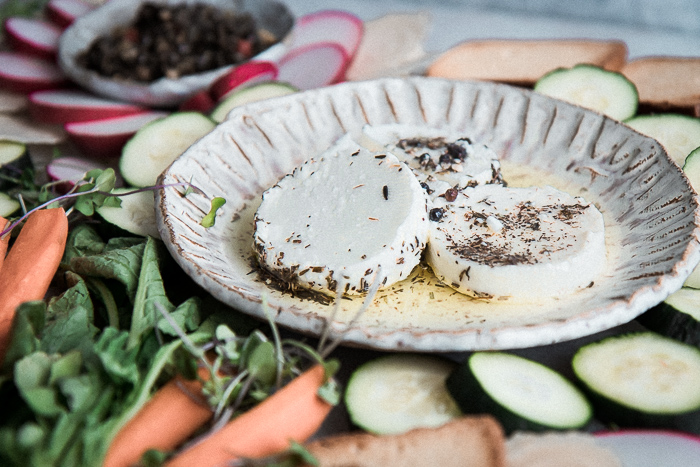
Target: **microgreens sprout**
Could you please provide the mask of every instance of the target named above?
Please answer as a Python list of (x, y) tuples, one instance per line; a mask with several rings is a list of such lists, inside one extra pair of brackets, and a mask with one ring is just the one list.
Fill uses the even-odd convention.
[(76, 182), (68, 192), (55, 198), (48, 197), (50, 187), (66, 183), (66, 181), (49, 182), (40, 188), (40, 198), (51, 198), (27, 211), (22, 194), (18, 195), (24, 214), (0, 232), (0, 237), (7, 235), (16, 227), (22, 223), (33, 212), (49, 207), (64, 207), (68, 213), (76, 210), (87, 216), (92, 215), (96, 207), (107, 206), (120, 207), (120, 197), (147, 191), (154, 191), (162, 188), (184, 186), (187, 192), (193, 192), (204, 193), (200, 189), (186, 182), (158, 185), (142, 188), (120, 194), (112, 193), (117, 178), (113, 169), (109, 168), (104, 170), (98, 169), (92, 170), (86, 173), (82, 180)]
[(260, 401), (272, 392), (280, 388), (285, 377), (296, 376), (302, 372), (301, 363), (305, 360), (321, 363), (325, 369), (329, 384), (323, 387), (322, 397), (333, 403), (339, 402), (339, 391), (332, 378), (338, 367), (337, 361), (325, 362), (320, 353), (302, 342), (291, 339), (282, 339), (277, 328), (266, 298), (263, 298), (263, 307), (272, 331), (272, 341), (258, 329), (245, 337), (236, 335), (227, 325), (220, 325), (216, 328), (214, 340), (197, 346), (179, 326), (164, 307), (156, 303), (155, 308), (171, 326), (200, 367), (205, 368), (209, 376), (203, 382), (203, 393), (214, 412), (214, 430), (229, 421), (235, 414), (253, 401)]
[[(360, 308), (355, 314), (350, 322), (347, 324), (346, 329), (350, 329), (360, 318), (373, 302), (379, 287), (382, 282), (381, 267), (375, 272), (374, 279)], [(322, 358), (326, 358), (334, 350), (339, 346), (343, 339), (344, 332), (341, 332), (332, 342), (320, 350), (320, 354)], [(339, 308), (339, 304), (341, 295), (337, 295), (336, 302), (336, 308), (330, 320), (326, 320), (322, 335), (324, 339), (331, 333), (331, 325)]]
[(226, 203), (225, 199), (221, 197), (214, 197), (211, 201), (211, 208), (208, 214), (202, 219), (201, 224), (203, 227), (208, 228), (214, 226), (217, 211)]

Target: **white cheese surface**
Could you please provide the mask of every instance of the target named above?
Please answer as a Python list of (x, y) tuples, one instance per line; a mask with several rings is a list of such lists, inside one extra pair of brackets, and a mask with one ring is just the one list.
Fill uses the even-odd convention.
[(503, 184), (498, 158), (495, 152), (483, 144), (475, 144), (466, 136), (451, 130), (399, 124), (388, 124), (390, 125), (364, 126), (361, 142), (372, 150), (387, 150), (395, 154), (409, 165), (420, 182), (424, 184), (431, 198), (436, 199), (441, 196), (450, 188), (463, 189), (467, 187), (485, 184)]
[(313, 290), (334, 294), (339, 281), (343, 281), (345, 294), (362, 294), (378, 279), (384, 288), (406, 277), (419, 262), (428, 237), (427, 202), (425, 193), (409, 168), (390, 153), (369, 151), (346, 136), (327, 151), (299, 167), (265, 192), (255, 217), (254, 247), (261, 265), (281, 279)]
[(462, 293), (482, 298), (534, 300), (566, 294), (591, 285), (605, 268), (606, 252), (603, 216), (594, 205), (548, 186), (528, 188), (507, 188), (497, 185), (484, 185), (462, 190), (455, 201), (431, 212), (432, 221), (430, 239), (426, 257), (435, 274), (444, 282)]

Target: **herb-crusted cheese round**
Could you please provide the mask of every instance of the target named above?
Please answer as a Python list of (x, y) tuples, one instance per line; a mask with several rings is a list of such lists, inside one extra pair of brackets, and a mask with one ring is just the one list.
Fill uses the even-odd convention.
[(263, 267), (278, 277), (303, 287), (331, 294), (335, 293), (338, 282), (342, 280), (346, 294), (363, 294), (373, 282), (379, 279), (381, 286), (388, 286), (406, 277), (419, 262), (428, 237), (427, 200), (424, 191), (407, 166), (390, 153), (369, 151), (353, 141), (350, 137), (344, 137), (326, 152), (300, 166), (265, 192), (255, 218), (254, 248)]
[(558, 296), (591, 285), (603, 270), (606, 260), (606, 253), (603, 216), (592, 204), (550, 187), (510, 188), (494, 185), (483, 185), (461, 191), (454, 203), (430, 210), (431, 230), (427, 259), (435, 274), (448, 285), (463, 293), (481, 298), (508, 298), (530, 300)]
[(497, 154), (485, 145), (472, 142), (469, 138), (451, 130), (399, 124), (390, 124), (375, 126), (364, 126), (362, 143), (369, 148), (377, 150), (381, 148), (395, 154), (409, 165), (432, 199), (443, 196), (447, 189), (453, 188), (458, 190), (484, 184), (504, 184)]

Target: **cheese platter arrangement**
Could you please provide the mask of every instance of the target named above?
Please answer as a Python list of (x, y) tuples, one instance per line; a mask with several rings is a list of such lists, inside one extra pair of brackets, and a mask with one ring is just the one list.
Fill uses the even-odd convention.
[(698, 57), (645, 53), (635, 31), (613, 27), (607, 35), (582, 24), (581, 35), (484, 34), (480, 25), (466, 37), (446, 26), (466, 15), (508, 25), (509, 18), (436, 4), (428, 11), (406, 11), (394, 3), (338, 6), (293, 2), (222, 2), (215, 0), (58, 0), (26, 2), (0, 2), (4, 33), (0, 53), (0, 111), (0, 399), (0, 463), (4, 465), (324, 466), (433, 464), (514, 467), (561, 465), (575, 458), (583, 466), (700, 465), (700, 209), (695, 187), (700, 187), (700, 106), (697, 78)]

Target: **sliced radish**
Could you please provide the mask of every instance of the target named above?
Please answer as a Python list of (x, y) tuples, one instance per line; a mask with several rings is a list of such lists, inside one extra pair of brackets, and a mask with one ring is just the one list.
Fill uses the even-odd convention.
[(276, 79), (278, 74), (278, 68), (274, 63), (266, 61), (250, 61), (234, 68), (231, 71), (215, 81), (210, 88), (210, 92), (213, 99), (217, 101), (224, 97), (229, 92), (242, 85), (247, 85)]
[(204, 113), (209, 113), (213, 109), (215, 102), (208, 90), (203, 90), (196, 93), (181, 103), (177, 108), (181, 111), (192, 111)]
[(22, 93), (28, 93), (42, 89), (52, 89), (60, 87), (66, 84), (67, 80), (64, 74), (56, 64), (46, 60), (21, 53), (9, 52), (0, 52), (0, 88), (11, 91)]
[(95, 8), (95, 6), (81, 0), (50, 0), (47, 5), (45, 12), (48, 19), (61, 28), (66, 28), (72, 24), (76, 19), (86, 14)]
[(92, 157), (113, 157), (119, 155), (124, 144), (143, 126), (159, 118), (163, 118), (168, 114), (164, 112), (154, 112), (150, 111), (139, 114), (84, 122), (67, 123), (64, 128), (75, 145), (87, 156)]
[(623, 465), (643, 467), (645, 466), (654, 467), (700, 466), (700, 437), (685, 433), (660, 430), (622, 430), (614, 432), (600, 432), (595, 434), (597, 443), (612, 450), (618, 457)]
[(55, 59), (58, 47), (59, 40), (62, 30), (51, 22), (35, 19), (20, 17), (11, 17), (6, 20), (4, 26), (8, 42), (11, 48), (17, 52), (25, 53), (49, 60)]
[(342, 47), (334, 43), (317, 43), (294, 49), (280, 59), (279, 66), (278, 80), (288, 83), (301, 90), (307, 90), (333, 84), (343, 80), (345, 72), (350, 62), (350, 58)]
[(83, 178), (86, 172), (95, 169), (105, 169), (106, 165), (98, 163), (93, 160), (83, 158), (66, 156), (54, 159), (49, 162), (46, 168), (47, 173), (50, 179), (54, 181), (64, 181), (71, 186)]
[(89, 121), (120, 116), (131, 115), (145, 111), (145, 109), (136, 105), (102, 98), (83, 91), (73, 90), (46, 90), (31, 93), (29, 97), (29, 110), (32, 117), (37, 121), (45, 123), (64, 124), (62, 123)]
[(359, 47), (363, 32), (363, 23), (361, 19), (350, 13), (338, 10), (323, 10), (300, 17), (296, 22), (288, 43), (289, 50), (323, 42), (331, 42), (340, 45), (351, 58)]

